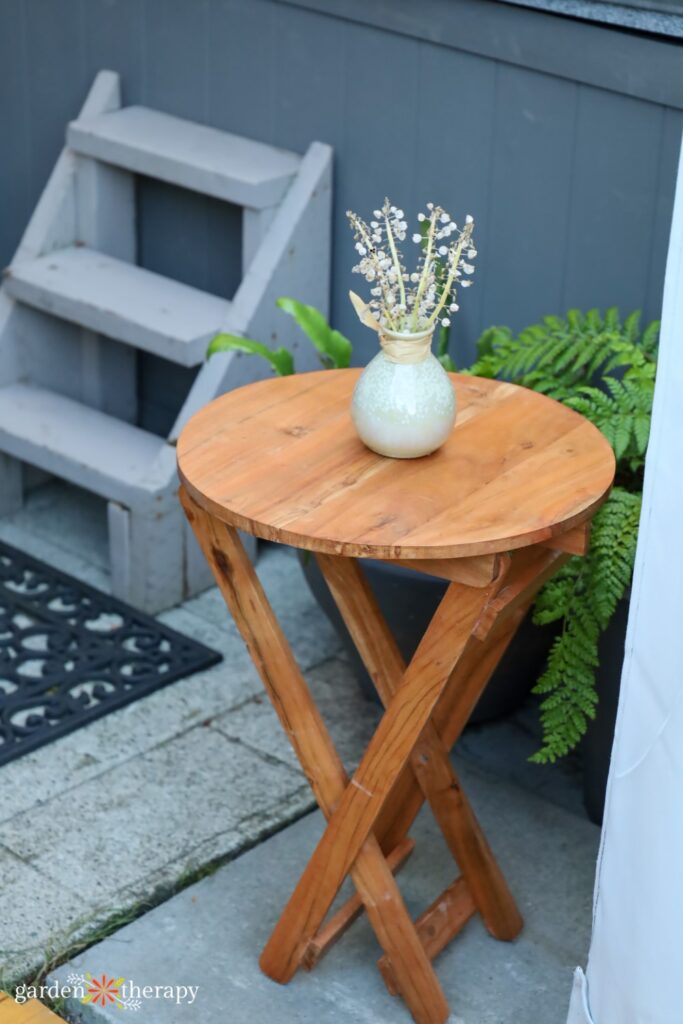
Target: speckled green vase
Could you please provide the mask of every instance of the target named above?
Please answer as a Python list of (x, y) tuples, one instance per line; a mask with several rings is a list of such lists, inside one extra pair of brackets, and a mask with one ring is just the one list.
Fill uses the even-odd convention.
[(384, 456), (405, 459), (425, 456), (439, 448), (448, 438), (455, 422), (456, 410), (455, 394), (451, 380), (431, 351), (431, 334), (386, 333), (381, 339), (382, 349), (367, 366), (357, 382), (352, 399), (352, 417), (359, 436), (370, 449)]

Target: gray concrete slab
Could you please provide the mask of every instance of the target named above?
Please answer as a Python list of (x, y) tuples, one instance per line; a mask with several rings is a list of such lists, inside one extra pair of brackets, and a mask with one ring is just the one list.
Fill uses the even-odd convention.
[[(65, 932), (71, 922), (79, 920), (82, 914), (82, 905), (78, 896), (58, 883), (44, 876), (7, 849), (0, 848), (0, 990), (14, 977), (51, 963), (56, 944), (62, 950), (69, 949), (69, 937)], [(12, 971), (6, 970), (12, 964)]]
[[(140, 898), (153, 889), (148, 879), (160, 869), (172, 866), (178, 877), (195, 865), (194, 850), (212, 840), (216, 857), (233, 850), (236, 831), (244, 820), (256, 822), (256, 833), (266, 834), (310, 805), (310, 797), (302, 774), (279, 762), (265, 760), (251, 750), (213, 730), (200, 726), (73, 789), (66, 801), (61, 794), (33, 809), (28, 827), (22, 815), (11, 819), (0, 826), (0, 843), (45, 876), (80, 897), (84, 905), (98, 906), (115, 900), (122, 889), (138, 891)], [(72, 811), (64, 822), (64, 810)]]
[[(333, 658), (319, 666), (307, 676), (309, 687), (317, 705), (334, 738), (338, 751), (347, 770), (355, 768), (375, 730), (381, 714), (380, 707), (364, 699), (346, 661), (342, 658)], [(272, 754), (293, 767), (298, 768), (297, 758), (278, 722), (274, 709), (264, 695), (260, 694), (240, 707), (215, 717), (211, 726), (231, 738), (236, 739), (265, 754)]]
[(584, 817), (580, 750), (555, 763), (540, 765), (529, 760), (542, 746), (542, 732), (539, 710), (540, 698), (531, 694), (526, 702), (509, 717), (468, 727), (458, 742), (458, 754), (473, 765), (494, 778), (503, 777), (529, 791)]
[[(245, 854), (62, 967), (54, 976), (63, 979), (73, 971), (123, 976), (139, 985), (199, 985), (194, 1005), (178, 1005), (163, 999), (144, 1001), (141, 1013), (146, 1023), (248, 1024), (269, 1020), (300, 1024), (391, 1024), (410, 1019), (403, 1006), (387, 994), (374, 965), (379, 949), (366, 920), (361, 918), (311, 974), (300, 973), (284, 988), (263, 977), (258, 968), (258, 955), (323, 827), (317, 811)], [(564, 1024), (573, 967), (585, 959), (590, 931), (590, 903), (599, 830), (570, 813), (500, 780), (495, 782), (461, 762), (460, 773), (520, 903), (526, 924), (521, 937), (511, 944), (495, 942), (476, 919), (436, 961), (438, 974), (459, 1024)], [(429, 812), (423, 810), (412, 832), (419, 845), (399, 878), (408, 909), (416, 916), (457, 873)], [(68, 1007), (73, 1019), (95, 1024), (119, 1021), (119, 1010), (84, 1007), (75, 1002)]]
[[(298, 662), (304, 669), (340, 652), (341, 645), (334, 630), (312, 597), (305, 582), (301, 585), (302, 578), (294, 549), (266, 547), (258, 561), (258, 574)], [(226, 612), (223, 600), (217, 588), (212, 588), (193, 600), (186, 602), (183, 609), (222, 629), (226, 620)]]
[[(220, 651), (224, 657), (222, 664), (179, 681), (7, 765), (0, 768), (0, 822), (79, 785), (177, 735), (200, 722), (220, 716), (263, 693), (263, 687), (234, 624), (229, 616), (217, 590), (211, 590), (199, 599), (214, 609), (211, 621), (204, 618), (197, 599), (161, 615), (160, 620), (179, 631)], [(304, 672), (321, 660), (333, 656), (339, 649), (338, 642), (304, 584), (293, 554), (270, 546), (260, 559), (258, 571), (277, 608), (288, 607), (290, 619), (299, 615), (302, 624), (290, 629), (293, 644)], [(61, 554), (65, 569), (82, 578), (78, 565), (69, 563), (70, 555)], [(44, 555), (54, 562), (55, 548), (48, 548)], [(25, 547), (26, 533), (17, 538)], [(347, 673), (347, 688), (355, 688)], [(31, 552), (35, 551), (34, 539), (31, 535)], [(273, 718), (273, 732), (279, 731)], [(244, 722), (246, 711), (239, 716)], [(306, 638), (309, 630), (313, 639)]]
[(238, 706), (259, 690), (260, 685), (252, 670), (244, 675), (234, 670), (228, 661), (220, 671), (213, 669), (179, 681), (58, 740), (0, 768), (0, 823), (60, 796), (64, 798), (70, 791), (165, 742), (234, 705)]

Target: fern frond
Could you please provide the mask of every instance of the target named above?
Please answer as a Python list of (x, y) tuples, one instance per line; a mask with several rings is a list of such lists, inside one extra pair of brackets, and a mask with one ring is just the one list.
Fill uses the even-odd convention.
[(512, 381), (562, 401), (589, 419), (605, 436), (616, 454), (618, 486), (594, 519), (590, 551), (584, 558), (572, 558), (544, 587), (535, 601), (534, 620), (538, 624), (562, 622), (562, 631), (552, 648), (546, 670), (534, 690), (542, 696), (543, 745), (532, 760), (549, 762), (567, 753), (581, 738), (596, 706), (595, 678), (599, 639), (630, 583), (634, 559), (641, 497), (642, 473), (649, 434), (655, 375), (659, 322), (653, 322), (640, 334), (640, 315), (637, 310), (621, 321), (617, 307), (610, 307), (602, 317), (597, 309), (569, 311), (565, 318), (550, 315), (516, 335), (507, 327), (490, 328), (479, 340), (477, 360), (468, 372)]
[(630, 583), (635, 555), (641, 500), (640, 494), (633, 494), (622, 488), (615, 488), (607, 501), (594, 518), (590, 551), (585, 557), (572, 559), (545, 587), (537, 599), (534, 617), (536, 623), (563, 620), (563, 631), (553, 644), (546, 669), (533, 690), (544, 697), (541, 706), (543, 740), (541, 748), (531, 759), (538, 763), (554, 761), (573, 748), (585, 732), (588, 720), (594, 716), (596, 703), (595, 674), (598, 664), (598, 644), (601, 633), (605, 630)]
[(541, 323), (528, 326), (516, 336), (507, 327), (493, 327), (482, 334), (477, 346), (478, 358), (467, 372), (481, 376), (502, 378), (557, 397), (581, 387), (598, 383), (596, 377), (609, 375), (615, 370), (629, 371), (650, 365), (654, 369), (658, 324), (650, 324), (641, 337), (638, 336), (640, 313), (636, 311), (630, 314), (622, 325), (616, 308), (610, 308), (601, 320), (598, 310), (589, 310), (585, 315), (577, 310), (570, 310), (564, 319), (554, 316), (546, 316)]

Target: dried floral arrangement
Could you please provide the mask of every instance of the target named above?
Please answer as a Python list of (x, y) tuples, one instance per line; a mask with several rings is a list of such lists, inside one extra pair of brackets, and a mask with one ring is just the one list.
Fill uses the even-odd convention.
[(386, 200), (382, 208), (373, 210), (373, 218), (367, 223), (353, 211), (346, 212), (354, 234), (355, 248), (360, 258), (353, 271), (362, 275), (370, 285), (370, 301), (366, 303), (351, 291), (351, 299), (362, 322), (376, 330), (380, 328), (397, 333), (423, 333), (433, 330), (439, 322), (444, 328), (450, 326), (450, 315), (458, 311), (457, 289), (469, 287), (475, 268), (472, 262), (477, 255), (473, 240), (474, 220), (469, 214), (461, 230), (442, 207), (428, 203), (426, 212), (418, 213), (419, 230), (412, 234), (412, 241), (421, 247), (415, 271), (408, 271), (398, 244), (405, 241), (408, 229), (403, 210)]

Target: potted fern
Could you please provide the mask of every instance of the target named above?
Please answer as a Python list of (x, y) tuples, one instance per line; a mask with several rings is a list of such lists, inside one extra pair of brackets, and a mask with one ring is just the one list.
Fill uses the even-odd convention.
[(499, 377), (537, 390), (569, 405), (591, 420), (606, 436), (614, 448), (617, 461), (616, 483), (607, 502), (594, 518), (589, 552), (584, 558), (573, 558), (543, 589), (535, 602), (534, 621), (540, 625), (556, 624), (560, 629), (550, 649), (547, 665), (533, 689), (541, 698), (542, 745), (532, 760), (540, 763), (553, 761), (569, 752), (585, 736), (583, 747), (585, 805), (592, 820), (601, 820), (617, 704), (627, 616), (627, 601), (633, 568), (641, 503), (644, 465), (654, 390), (659, 322), (652, 322), (641, 334), (638, 311), (621, 321), (617, 310), (612, 308), (602, 317), (596, 309), (583, 314), (572, 309), (564, 319), (552, 315), (516, 335), (504, 326), (487, 329), (478, 342), (478, 359), (466, 372), (487, 377)]

